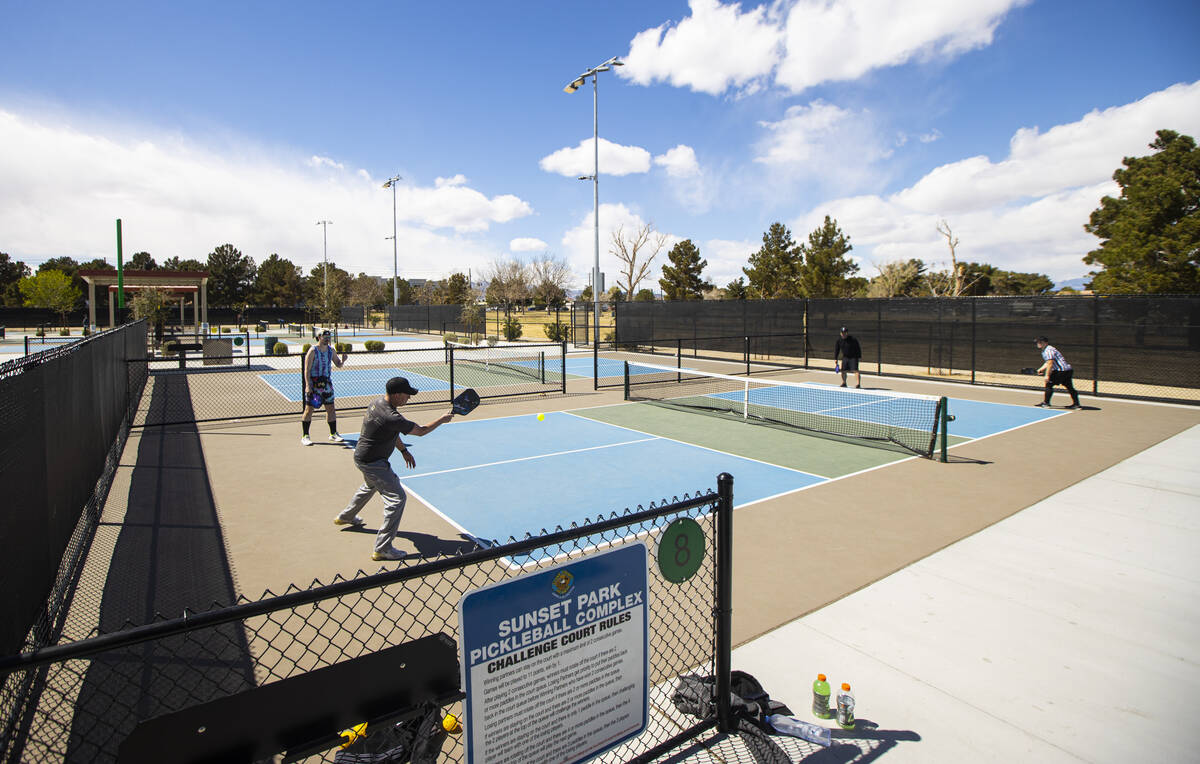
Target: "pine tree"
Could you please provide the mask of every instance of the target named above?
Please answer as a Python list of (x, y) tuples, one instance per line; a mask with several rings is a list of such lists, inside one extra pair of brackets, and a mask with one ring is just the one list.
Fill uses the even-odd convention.
[(822, 226), (810, 233), (807, 243), (799, 247), (804, 257), (798, 268), (799, 291), (803, 296), (821, 298), (850, 296), (854, 286), (847, 279), (858, 271), (858, 266), (846, 256), (852, 248), (848, 238), (840, 229), (836, 222), (826, 215)]
[(713, 288), (712, 284), (707, 282), (700, 277), (708, 262), (701, 258), (700, 251), (689, 238), (677, 243), (668, 254), (669, 264), (662, 267), (663, 277), (658, 281), (663, 290), (665, 299), (672, 300), (702, 299), (703, 293)]
[(744, 267), (743, 271), (747, 277), (750, 296), (767, 299), (796, 297), (800, 295), (798, 273), (803, 257), (800, 247), (793, 241), (790, 230), (782, 223), (776, 222), (763, 234), (763, 247), (749, 258), (749, 267)]

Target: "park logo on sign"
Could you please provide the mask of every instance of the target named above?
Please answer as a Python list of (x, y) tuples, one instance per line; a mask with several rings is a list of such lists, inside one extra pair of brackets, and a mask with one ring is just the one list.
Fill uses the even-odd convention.
[(569, 596), (573, 590), (574, 584), (574, 577), (571, 572), (564, 570), (556, 574), (552, 580), (552, 590), (556, 597), (563, 598)]

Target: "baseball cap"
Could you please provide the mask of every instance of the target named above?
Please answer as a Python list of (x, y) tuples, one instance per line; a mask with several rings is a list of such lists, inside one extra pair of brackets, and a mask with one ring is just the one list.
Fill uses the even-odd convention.
[(846, 333), (847, 331), (847, 329), (844, 325), (840, 330), (841, 333)]
[(1045, 336), (1039, 336), (1035, 338), (1035, 342), (1043, 342), (1048, 343), (1048, 338)]
[(412, 387), (406, 378), (402, 377), (393, 377), (386, 382), (386, 393), (389, 395), (399, 393), (403, 393), (413, 395), (419, 392), (416, 388)]

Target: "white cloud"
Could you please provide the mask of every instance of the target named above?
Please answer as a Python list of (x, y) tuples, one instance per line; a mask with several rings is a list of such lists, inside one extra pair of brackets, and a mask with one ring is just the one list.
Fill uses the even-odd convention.
[(936, 168), (910, 187), (888, 196), (866, 195), (837, 199), (805, 213), (791, 223), (797, 240), (818, 226), (826, 213), (834, 217), (851, 239), (864, 276), (874, 275), (872, 264), (916, 257), (942, 268), (949, 257), (945, 241), (935, 230), (938, 220), (947, 220), (961, 241), (956, 254), (960, 260), (985, 262), (1005, 269), (1045, 273), (1058, 280), (1081, 276), (1090, 269), (1080, 259), (1099, 242), (1081, 228), (1104, 195), (1120, 194), (1110, 175), (1126, 156), (1146, 156), (1157, 129), (1166, 127), (1194, 136), (1200, 129), (1200, 82), (1173, 86), (1126, 105), (1089, 113), (1076, 122), (1056, 126), (1043, 133), (1036, 128), (1022, 128), (1013, 135), (1008, 156), (996, 162), (980, 155)]
[[(638, 146), (624, 146), (600, 137), (599, 142), (599, 164), (601, 175), (621, 176), (650, 171), (651, 153)], [(584, 140), (576, 147), (565, 147), (541, 159), (538, 165), (545, 171), (571, 177), (593, 174), (597, 160), (593, 140), (589, 138)]]
[(789, 107), (782, 119), (776, 122), (760, 122), (767, 133), (757, 146), (756, 162), (769, 166), (791, 181), (817, 182), (825, 189), (842, 193), (859, 190), (880, 183), (884, 176), (879, 164), (893, 154), (893, 148), (883, 142), (873, 114), (866, 110), (852, 111), (817, 99), (809, 104)]
[(723, 5), (716, 0), (690, 0), (691, 15), (676, 24), (666, 24), (641, 32), (632, 40), (629, 54), (625, 58), (626, 66), (618, 70), (619, 75), (642, 85), (660, 81), (716, 96), (732, 87), (752, 91), (759, 87), (759, 81), (771, 72), (779, 58), (782, 29), (765, 6), (742, 14), (740, 4)]
[(964, 52), (992, 44), (995, 29), (1009, 11), (1031, 0), (802, 0), (790, 5), (776, 1), (742, 13), (742, 3), (721, 4), (718, 0), (689, 0), (690, 15), (678, 21), (641, 31), (633, 39), (619, 75), (641, 85), (663, 82), (716, 96), (733, 88), (743, 94), (761, 89), (774, 73), (774, 84), (796, 93), (825, 82), (857, 79), (870, 71), (914, 61), (956, 57)]
[(654, 163), (659, 166), (664, 167), (668, 175), (675, 178), (687, 178), (699, 175), (700, 170), (694, 150), (690, 146), (681, 144), (654, 158)]
[[(273, 252), (309, 269), (322, 259), (322, 236), (314, 221), (329, 219), (328, 258), (349, 271), (392, 275), (392, 258), (392, 195), (380, 189), (381, 181), (324, 156), (276, 158), (258, 147), (223, 148), (220, 152), (179, 138), (113, 128), (102, 132), (76, 128), (68, 116), (53, 123), (0, 109), (0, 144), (22, 150), (0, 152), (0, 229), (5, 231), (5, 249), (15, 258), (32, 262), (64, 254), (79, 260), (114, 256), (114, 219), (122, 218), (126, 251), (147, 250), (159, 261), (175, 256), (203, 260), (214, 247), (229, 242), (259, 263)], [(530, 204), (508, 193), (490, 197), (468, 186), (461, 175), (438, 181), (433, 188), (411, 185), (397, 187), (400, 272), (436, 272), (485, 265), (495, 254), (486, 245), (463, 235), (531, 214)], [(62, 186), (63, 177), (71, 177), (70, 189)]]
[(709, 263), (702, 276), (718, 287), (722, 288), (739, 277), (745, 277), (742, 268), (748, 264), (750, 256), (760, 249), (762, 241), (736, 241), (713, 239), (698, 245), (701, 251), (701, 256)]
[(548, 249), (548, 245), (540, 239), (524, 237), (525, 238), (515, 238), (510, 241), (510, 251), (515, 253), (522, 252), (544, 252)]
[(800, 0), (788, 13), (786, 25), (786, 52), (776, 72), (775, 82), (795, 93), (825, 82), (854, 80), (872, 70), (899, 65), (912, 61), (954, 57), (970, 50), (990, 45), (996, 28), (1008, 12), (1029, 0), (874, 0)]

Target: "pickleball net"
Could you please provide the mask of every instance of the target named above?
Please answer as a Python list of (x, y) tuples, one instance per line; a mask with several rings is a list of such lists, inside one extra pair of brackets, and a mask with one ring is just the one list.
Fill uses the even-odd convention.
[(447, 341), (445, 351), (447, 364), (458, 364), (486, 371), (517, 375), (534, 379), (542, 383), (546, 381), (545, 366), (545, 352), (518, 346), (506, 346), (470, 345)]
[(938, 444), (939, 429), (945, 441), (946, 399), (933, 396), (733, 376), (691, 369), (625, 362), (625, 400), (659, 405), (680, 410), (705, 413), (755, 423), (851, 439), (873, 444), (890, 444), (931, 459)]

